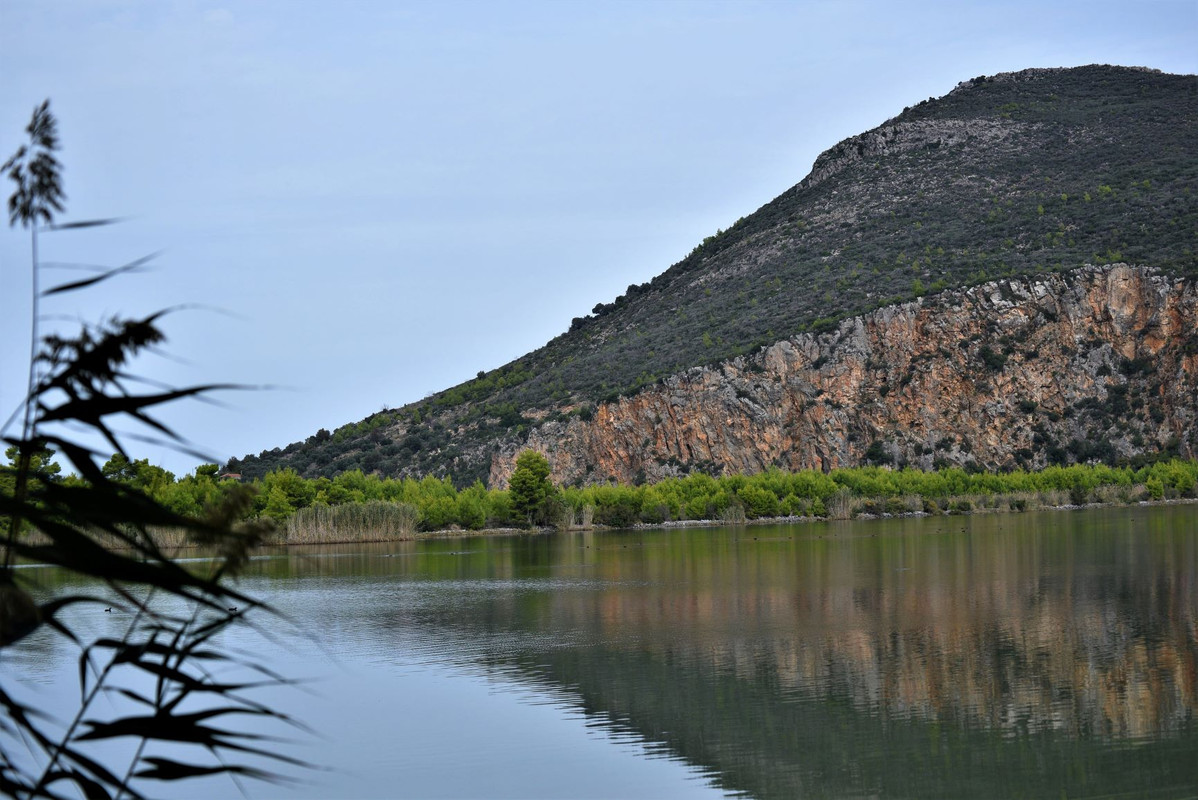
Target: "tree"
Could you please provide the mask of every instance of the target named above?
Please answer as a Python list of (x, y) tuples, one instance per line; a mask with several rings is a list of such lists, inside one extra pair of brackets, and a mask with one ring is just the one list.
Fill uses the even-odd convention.
[[(24, 457), (16, 445), (6, 448), (5, 455), (9, 460), (8, 464), (0, 467), (0, 496), (18, 496), (18, 484), (22, 485), (21, 494), (26, 496), (31, 492), (36, 492), (44, 482), (60, 481), (61, 466), (53, 461), (54, 453), (48, 447), (33, 451)], [(0, 516), (0, 528), (5, 530), (15, 522)], [(19, 532), (24, 531), (27, 526), (23, 521), (18, 524)]]
[(174, 484), (175, 476), (164, 468), (151, 464), (145, 458), (132, 461), (122, 453), (115, 453), (101, 468), (101, 472), (111, 480), (135, 487), (153, 497), (160, 499), (165, 489)]
[[(30, 453), (28, 470), (31, 479), (35, 477), (43, 481), (53, 481), (60, 480), (61, 466), (54, 461), (54, 451), (47, 447)], [(14, 474), (20, 465), (21, 457), (19, 449), (16, 445), (6, 448), (5, 455), (9, 460), (9, 464), (4, 469), (6, 474)]]
[[(196, 515), (178, 513), (125, 477), (145, 477), (126, 453), (112, 425), (119, 421), (137, 423), (185, 450), (181, 439), (155, 416), (158, 406), (225, 387), (219, 385), (138, 391), (127, 365), (138, 353), (165, 340), (158, 324), (165, 311), (138, 319), (113, 318), (98, 325), (83, 325), (77, 336), (37, 335), (40, 300), (117, 276), (145, 260), (43, 291), (39, 290), (38, 232), (107, 224), (105, 220), (55, 225), (63, 200), (58, 162), (56, 122), (46, 102), (37, 108), (27, 129), (30, 139), (0, 169), (17, 187), (8, 203), (11, 223), (31, 228), (34, 320), (27, 395), (0, 431), (15, 461), (0, 484), (0, 520), (6, 524), (0, 579), (0, 653), (42, 628), (58, 633), (79, 649), (80, 703), (74, 719), (57, 721), (8, 692), (5, 684), (19, 677), (6, 668), (0, 679), (0, 793), (25, 798), (140, 798), (146, 780), (171, 781), (213, 773), (269, 778), (269, 774), (236, 760), (249, 754), (289, 761), (261, 746), (258, 737), (217, 721), (235, 714), (285, 719), (247, 695), (252, 686), (217, 682), (212, 667), (236, 659), (221, 650), (216, 635), (265, 605), (228, 584), (269, 529), (261, 523), (238, 524), (250, 504), (250, 492), (235, 485), (219, 503)], [(38, 602), (17, 559), (51, 565), (105, 584), (113, 595), (75, 594)], [(90, 602), (127, 610), (132, 621), (123, 638), (94, 638), (73, 627), (70, 609)], [(190, 570), (170, 560), (156, 544), (155, 529), (181, 530), (215, 556), (210, 571)], [(136, 737), (141, 743), (128, 765), (106, 764), (89, 754), (87, 742)], [(155, 741), (189, 745), (216, 757), (217, 766), (158, 757), (145, 747)], [(82, 427), (117, 451), (107, 473), (95, 462), (95, 453), (74, 438)], [(117, 688), (139, 709), (113, 720), (112, 704), (95, 702)], [(57, 481), (46, 462), (51, 449), (78, 474)], [(156, 598), (163, 595), (187, 602), (189, 614), (164, 613)], [(153, 690), (132, 690), (139, 683), (119, 681), (126, 674), (141, 674)], [(14, 420), (21, 420), (19, 432), (7, 431)], [(263, 671), (266, 684), (278, 681)]]
[(210, 463), (208, 464), (202, 464), (196, 467), (194, 471), (195, 477), (199, 479), (213, 480), (218, 476), (219, 470), (219, 464)]
[(314, 501), (317, 490), (315, 485), (304, 480), (292, 467), (268, 473), (262, 480), (262, 491), (264, 496), (269, 497), (279, 491), (292, 510), (308, 507)]
[(525, 450), (517, 458), (509, 484), (511, 502), (516, 515), (529, 525), (544, 522), (545, 502), (555, 494), (555, 489), (549, 479), (550, 469), (548, 461), (544, 455), (533, 450)]
[(265, 503), (262, 510), (264, 515), (277, 521), (283, 521), (294, 514), (295, 509), (290, 502), (286, 493), (281, 487), (276, 486), (269, 489), (265, 494)]

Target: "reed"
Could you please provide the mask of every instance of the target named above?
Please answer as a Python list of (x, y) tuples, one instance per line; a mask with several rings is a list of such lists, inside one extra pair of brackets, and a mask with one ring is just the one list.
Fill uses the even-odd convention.
[(861, 505), (861, 499), (853, 494), (851, 490), (845, 488), (837, 491), (827, 499), (826, 506), (829, 519), (844, 520), (850, 519), (857, 515)]
[(280, 544), (312, 544), (369, 541), (393, 541), (413, 538), (421, 519), (420, 511), (415, 505), (408, 503), (394, 503), (383, 501), (366, 502), (333, 506), (314, 506), (298, 510), (279, 528)]
[(1057, 508), (1070, 504), (1070, 495), (1069, 491), (1062, 489), (1054, 489), (1039, 492), (1039, 502), (1041, 507)]
[(1103, 485), (1094, 489), (1092, 495), (1093, 501), (1099, 503), (1107, 505), (1121, 504), (1125, 505), (1134, 503), (1148, 498), (1148, 492), (1143, 485)]
[[(185, 528), (158, 528), (152, 527), (147, 530), (148, 538), (156, 547), (164, 551), (173, 551), (197, 546)], [(132, 527), (126, 539), (98, 528), (88, 528), (88, 537), (107, 550), (120, 551), (132, 549), (128, 536), (134, 536)], [(24, 539), (31, 547), (42, 547), (49, 545), (54, 541), (42, 531), (30, 530), (22, 534)]]
[(595, 507), (589, 504), (585, 504), (577, 509), (565, 506), (557, 528), (564, 531), (571, 530), (591, 530), (595, 527), (593, 522)]
[(719, 518), (722, 523), (732, 525), (743, 525), (746, 521), (746, 516), (744, 508), (740, 503), (731, 503), (719, 514)]

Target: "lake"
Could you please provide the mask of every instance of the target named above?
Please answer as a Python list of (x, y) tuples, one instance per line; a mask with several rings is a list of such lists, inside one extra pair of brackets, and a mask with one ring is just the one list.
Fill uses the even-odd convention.
[[(1198, 504), (788, 525), (455, 538), (393, 544), (294, 549), (262, 554), (241, 583), (296, 623), (256, 617), (272, 636), (268, 641), (243, 628), (224, 642), (245, 649), (286, 675), (313, 679), (297, 688), (271, 689), (264, 697), (314, 728), (315, 736), (293, 731), (280, 749), (326, 769), (299, 771), (296, 785), (245, 784), (250, 797), (582, 798), (827, 797), (1178, 797), (1198, 794)], [(29, 690), (44, 692), (47, 709), (69, 709), (77, 680), (73, 652), (41, 632), (6, 656), (6, 670), (31, 676)], [(174, 786), (144, 785), (150, 795), (193, 798), (237, 794), (228, 778)], [(120, 632), (118, 616), (90, 608), (76, 612), (80, 623), (107, 635)]]

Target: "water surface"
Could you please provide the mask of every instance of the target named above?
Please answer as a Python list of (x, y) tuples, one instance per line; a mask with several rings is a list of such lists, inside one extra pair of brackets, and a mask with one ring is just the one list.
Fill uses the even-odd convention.
[[(270, 622), (280, 641), (268, 645), (242, 631), (228, 644), (248, 648), (286, 674), (318, 677), (310, 693), (282, 689), (270, 698), (322, 735), (279, 747), (333, 770), (305, 774), (297, 787), (248, 786), (252, 797), (1024, 797), (1177, 797), (1198, 794), (1198, 505), (778, 526), (473, 538), (273, 552), (255, 561), (244, 587), (277, 606), (313, 638), (293, 637), (286, 624)], [(60, 699), (73, 677), (69, 651), (42, 635), (14, 658)], [(121, 621), (89, 610), (89, 625), (115, 628)], [(196, 784), (182, 794), (210, 796), (213, 786)]]

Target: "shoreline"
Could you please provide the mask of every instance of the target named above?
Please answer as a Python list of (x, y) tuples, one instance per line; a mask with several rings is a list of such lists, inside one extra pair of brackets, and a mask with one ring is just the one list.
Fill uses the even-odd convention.
[[(1038, 505), (1034, 508), (990, 507), (975, 504), (967, 510), (948, 509), (934, 513), (927, 511), (904, 511), (900, 513), (856, 513), (849, 516), (773, 516), (739, 520), (673, 520), (662, 522), (640, 522), (630, 527), (617, 527), (594, 525), (588, 527), (480, 528), (476, 530), (464, 528), (443, 528), (436, 531), (416, 531), (405, 533), (350, 535), (327, 534), (317, 539), (301, 540), (269, 539), (260, 545), (260, 551), (282, 547), (318, 547), (328, 545), (368, 545), (474, 537), (496, 538), (529, 535), (544, 537), (548, 535), (622, 531), (670, 531), (674, 529), (730, 527), (760, 527), (776, 525), (808, 525), (819, 522), (846, 522), (902, 519), (906, 517), (968, 516), (984, 514), (1026, 514), (1038, 511), (1070, 511), (1082, 509), (1168, 507), (1172, 505), (1198, 505), (1198, 497), (1173, 497), (1127, 502), (1112, 501), (1081, 504), (1057, 503)], [(182, 540), (177, 532), (163, 531), (155, 534), (158, 547), (171, 558), (194, 558), (203, 546)], [(104, 544), (111, 551), (129, 550)], [(969, 499), (979, 502), (979, 496), (950, 499)], [(22, 566), (37, 566), (31, 562)]]
[(353, 538), (331, 538), (326, 540), (306, 542), (299, 541), (267, 543), (263, 547), (308, 547), (328, 545), (367, 544), (420, 541), (472, 537), (497, 537), (527, 535), (549, 535), (593, 532), (666, 530), (677, 529), (721, 527), (750, 527), (774, 525), (799, 525), (803, 524), (901, 518), (927, 518), (939, 516), (965, 516), (999, 514), (1021, 514), (1039, 511), (1066, 511), (1087, 509), (1147, 507), (1158, 507), (1180, 505), (1198, 505), (1198, 498), (1172, 498), (1159, 500), (1143, 500), (1130, 503), (1112, 502), (1098, 502), (1079, 505), (1073, 504), (1045, 505), (1032, 509), (1021, 510), (1008, 508), (976, 507), (966, 511), (947, 511), (940, 513), (917, 511), (898, 513), (861, 513), (845, 518), (810, 516), (790, 516), (766, 517), (736, 521), (718, 520), (676, 520), (657, 523), (641, 523), (625, 528), (599, 525), (561, 529), (550, 527), (516, 528), (444, 529), (381, 537)]

